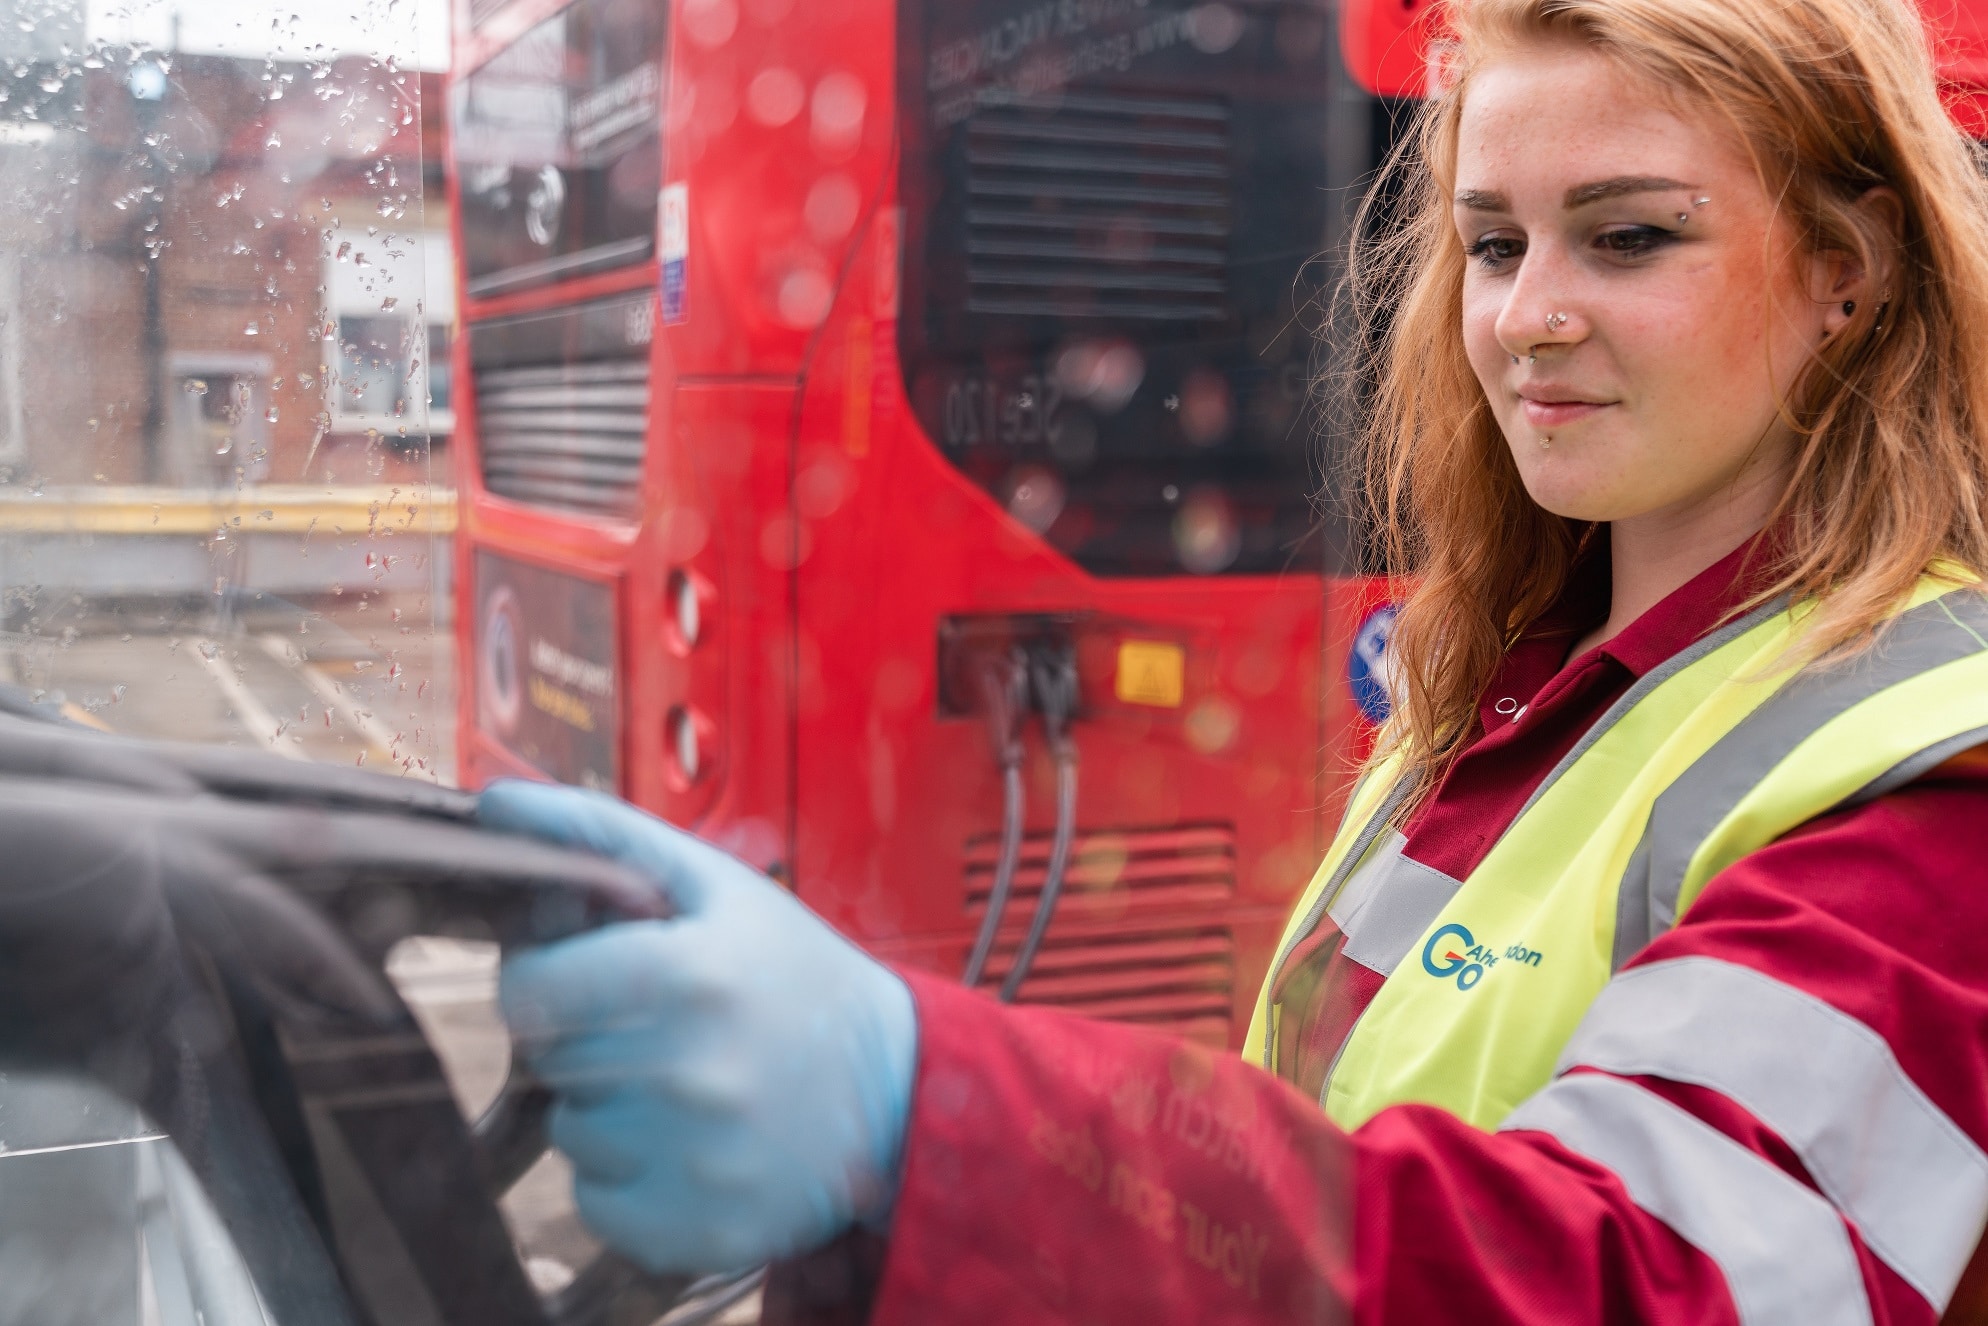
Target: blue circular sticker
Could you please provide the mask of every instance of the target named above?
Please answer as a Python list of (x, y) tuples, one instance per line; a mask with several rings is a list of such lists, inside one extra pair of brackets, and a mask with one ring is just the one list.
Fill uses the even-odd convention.
[(1378, 726), (1385, 721), (1391, 710), (1391, 698), (1387, 680), (1386, 653), (1398, 613), (1396, 605), (1389, 603), (1373, 609), (1362, 622), (1353, 639), (1348, 662), (1349, 683), (1354, 700), (1367, 719)]

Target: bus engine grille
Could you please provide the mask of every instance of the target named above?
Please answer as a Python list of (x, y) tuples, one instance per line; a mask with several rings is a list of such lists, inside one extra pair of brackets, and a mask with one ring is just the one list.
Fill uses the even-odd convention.
[(1220, 98), (1117, 91), (1065, 93), (1051, 110), (1022, 104), (976, 111), (965, 128), (968, 311), (1008, 316), (1179, 322), (1221, 321), (1229, 315), (1228, 249), (1231, 195), (1229, 108)]
[(525, 503), (599, 515), (631, 517), (637, 513), (649, 399), (649, 367), (646, 360), (480, 370), (476, 400), (483, 482), (490, 492)]
[[(1226, 1044), (1230, 1033), (1235, 966), (1233, 933), (1222, 921), (1233, 901), (1236, 881), (1235, 833), (1227, 825), (1079, 832), (1055, 918), (1019, 995), (1020, 1002), (1053, 1005), (1081, 1015), (1142, 1024), (1217, 1046)], [(997, 989), (1006, 976), (1039, 898), (1050, 851), (1049, 834), (1026, 836), (1010, 900), (981, 988)], [(966, 843), (966, 915), (975, 929), (985, 914), (998, 852), (998, 839), (990, 835)]]

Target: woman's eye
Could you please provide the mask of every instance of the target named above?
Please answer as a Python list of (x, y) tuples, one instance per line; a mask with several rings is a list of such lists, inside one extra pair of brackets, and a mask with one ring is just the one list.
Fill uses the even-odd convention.
[(1677, 236), (1672, 232), (1656, 226), (1634, 226), (1602, 232), (1595, 241), (1596, 246), (1612, 256), (1631, 258), (1641, 257), (1652, 253), (1674, 241)]
[(1466, 250), (1468, 256), (1485, 267), (1495, 269), (1518, 259), (1524, 252), (1524, 242), (1515, 238), (1499, 236), (1486, 236), (1470, 244)]

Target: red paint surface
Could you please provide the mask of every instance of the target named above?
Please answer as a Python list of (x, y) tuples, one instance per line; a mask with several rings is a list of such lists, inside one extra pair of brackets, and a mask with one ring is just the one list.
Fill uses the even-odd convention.
[[(690, 188), (687, 322), (657, 329), (642, 514), (636, 522), (600, 522), (531, 509), (482, 491), (469, 337), (458, 338), (460, 765), (466, 785), (530, 771), (476, 728), (474, 551), (486, 548), (612, 584), (620, 600), (624, 796), (779, 873), (832, 922), (882, 955), (950, 975), (961, 970), (978, 914), (968, 898), (969, 841), (998, 831), (1001, 787), (981, 721), (938, 716), (936, 661), (939, 621), (957, 614), (1083, 613), (1080, 829), (1107, 858), (1118, 830), (1152, 843), (1177, 830), (1211, 826), (1233, 831), (1225, 883), (1135, 896), (1134, 880), (1099, 878), (1052, 933), (1143, 943), (1156, 964), (1195, 963), (1226, 992), (1227, 1014), (1128, 991), (1115, 1003), (1110, 978), (1059, 971), (1047, 954), (1023, 998), (1073, 1000), (1210, 1039), (1237, 1042), (1288, 907), (1313, 870), (1369, 735), (1352, 702), (1344, 668), (1353, 632), (1380, 589), (1299, 570), (1283, 576), (1099, 580), (1056, 552), (948, 464), (914, 421), (896, 358), (893, 4), (794, 5), (777, 24), (758, 24), (744, 5), (736, 34), (715, 52), (703, 50), (673, 21), (668, 55), (673, 106), (694, 86), (691, 110), (665, 118), (664, 182)], [(825, 154), (811, 138), (809, 112), (769, 129), (744, 109), (751, 75), (778, 65), (813, 89), (827, 73), (853, 73), (866, 89), (868, 111), (854, 146)], [(1123, 636), (1177, 642), (1187, 650), (1186, 697), (1177, 711), (1120, 704), (1112, 696), (1117, 640)], [(654, 261), (619, 271), (480, 301), (459, 290), (465, 323), (657, 284)], [(829, 169), (847, 172), (865, 200), (853, 233), (830, 245), (811, 237), (802, 212), (809, 188)], [(686, 703), (711, 720), (716, 765), (694, 784), (677, 774), (664, 738), (667, 714)], [(819, 327), (795, 327), (779, 315), (780, 286), (799, 271), (826, 273), (837, 285), (832, 309)], [(711, 587), (703, 641), (686, 650), (669, 622), (668, 583), (680, 568)], [(459, 46), (459, 78), (552, 9), (518, 5)], [(1050, 833), (1055, 775), (1036, 728), (1029, 737), (1029, 833)], [(1234, 946), (1200, 955), (1197, 934), (1226, 929)], [(1024, 928), (1031, 901), (1012, 907), (1008, 932)]]

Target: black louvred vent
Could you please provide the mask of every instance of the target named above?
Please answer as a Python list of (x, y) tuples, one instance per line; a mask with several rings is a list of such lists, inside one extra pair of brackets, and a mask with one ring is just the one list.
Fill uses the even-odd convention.
[[(1236, 856), (1233, 830), (1224, 825), (1079, 833), (1056, 917), (1018, 997), (1022, 1002), (1051, 1005), (1088, 1016), (1149, 1025), (1213, 1045), (1226, 1045), (1230, 1036), (1235, 965), (1233, 934), (1222, 921), (1235, 895)], [(1051, 846), (1048, 834), (1026, 837), (1013, 891), (982, 986), (997, 989), (1007, 974), (1041, 892)], [(995, 837), (974, 838), (966, 845), (965, 902), (968, 919), (976, 928), (986, 911), (998, 850)]]
[(1221, 98), (1103, 91), (1066, 94), (1051, 111), (1025, 105), (977, 110), (965, 129), (968, 311), (991, 315), (1146, 322), (1220, 322), (1231, 316), (1228, 270), (1231, 217), (1230, 115)]

